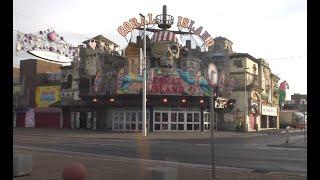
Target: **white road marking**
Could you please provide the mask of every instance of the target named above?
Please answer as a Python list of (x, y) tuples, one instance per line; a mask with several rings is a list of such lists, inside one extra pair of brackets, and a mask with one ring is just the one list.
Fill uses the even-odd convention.
[(198, 146), (209, 146), (211, 144), (195, 144)]

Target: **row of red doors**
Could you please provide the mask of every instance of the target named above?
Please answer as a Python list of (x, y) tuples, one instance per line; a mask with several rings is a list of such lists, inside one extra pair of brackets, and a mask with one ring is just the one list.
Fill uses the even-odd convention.
[[(49, 112), (51, 113), (43, 112), (36, 112), (35, 115), (35, 127), (48, 128), (60, 128), (60, 113), (58, 112)], [(17, 112), (16, 117), (16, 127), (25, 127), (25, 112)]]

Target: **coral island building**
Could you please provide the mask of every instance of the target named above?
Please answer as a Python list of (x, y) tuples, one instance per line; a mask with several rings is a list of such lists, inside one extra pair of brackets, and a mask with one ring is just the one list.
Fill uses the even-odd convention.
[[(147, 127), (148, 131), (205, 131), (210, 129), (209, 96), (215, 96), (215, 120), (213, 126), (216, 130), (243, 131), (256, 131), (266, 129), (279, 129), (279, 113), (278, 82), (280, 78), (273, 74), (266, 60), (254, 57), (247, 53), (239, 53), (233, 52), (231, 41), (223, 37), (218, 37), (210, 39), (210, 35), (206, 32), (191, 32), (192, 35), (198, 33), (200, 38), (208, 37), (202, 41), (208, 48), (203, 52), (199, 46), (192, 48), (190, 39), (182, 43), (177, 38), (182, 31), (169, 30), (174, 20), (171, 16), (166, 14), (166, 10), (154, 20), (158, 25), (159, 29), (148, 29), (154, 34), (147, 38)], [(109, 131), (142, 131), (142, 77), (140, 71), (141, 64), (140, 59), (143, 42), (143, 36), (139, 35), (135, 37), (136, 41), (130, 41), (121, 54), (114, 49), (119, 45), (100, 35), (82, 43), (79, 47), (80, 61), (74, 61), (70, 67), (61, 67), (62, 79), (61, 89), (62, 93), (61, 101), (52, 105), (53, 106), (62, 108), (63, 128), (82, 128), (99, 129)], [(213, 71), (218, 81), (216, 88), (216, 92), (212, 94), (209, 74), (213, 75)], [(178, 21), (185, 22), (179, 16)], [(120, 31), (124, 33), (124, 26)], [(124, 23), (127, 29), (129, 25)], [(141, 30), (140, 26), (135, 28)]]

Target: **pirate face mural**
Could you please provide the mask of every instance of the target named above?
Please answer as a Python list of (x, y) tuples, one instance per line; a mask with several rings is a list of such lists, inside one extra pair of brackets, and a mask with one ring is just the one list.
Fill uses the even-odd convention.
[(154, 58), (159, 60), (159, 63), (160, 67), (171, 68), (175, 67), (174, 66), (175, 61), (179, 58), (180, 50), (178, 39), (176, 38), (174, 33), (169, 31), (159, 31), (161, 32), (156, 32), (152, 38), (151, 52), (153, 57)]

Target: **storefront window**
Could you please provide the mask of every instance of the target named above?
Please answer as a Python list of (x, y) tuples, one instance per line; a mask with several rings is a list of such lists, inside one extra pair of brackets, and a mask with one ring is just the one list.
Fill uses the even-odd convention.
[(162, 122), (168, 122), (168, 113), (162, 113)]
[(171, 124), (171, 130), (177, 130), (177, 124)]
[(187, 122), (192, 122), (192, 113), (187, 113)]
[(130, 125), (130, 123), (126, 123), (126, 130), (131, 130)]
[(137, 124), (133, 123), (131, 125), (131, 130), (136, 130), (136, 125)]
[(184, 130), (184, 124), (178, 124), (178, 130)]
[(158, 113), (155, 113), (155, 122), (160, 122), (160, 113), (156, 112)]
[(184, 113), (179, 113), (178, 116), (178, 121), (180, 122), (184, 122)]
[(136, 112), (131, 112), (131, 121), (134, 122), (136, 121)]
[(126, 113), (125, 120), (126, 118), (126, 122), (130, 122), (130, 112), (126, 112), (125, 115)]
[(200, 120), (199, 115), (201, 114), (197, 113), (194, 113), (194, 122), (200, 122)]
[(263, 116), (262, 114), (261, 119), (261, 128), (267, 128), (267, 116)]
[(123, 112), (119, 112), (119, 122), (123, 122), (124, 118), (124, 113)]
[(122, 123), (120, 124), (119, 125), (119, 130), (123, 130), (124, 128)]
[(177, 113), (171, 113), (171, 122), (177, 122)]
[(168, 124), (162, 124), (162, 130), (168, 130)]
[(269, 128), (276, 128), (276, 116), (269, 116)]

